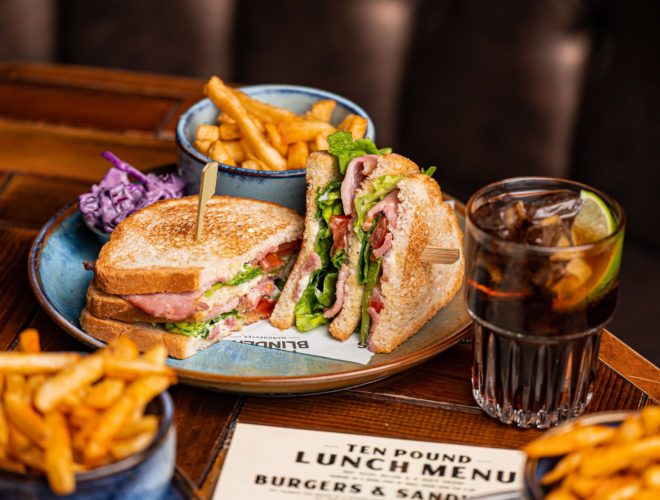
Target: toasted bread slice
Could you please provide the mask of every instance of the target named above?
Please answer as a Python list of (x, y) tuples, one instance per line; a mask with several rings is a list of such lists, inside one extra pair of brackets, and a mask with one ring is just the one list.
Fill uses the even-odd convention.
[[(441, 192), (437, 183), (426, 175), (408, 175), (398, 183), (399, 201), (397, 212), (397, 226), (393, 233), (393, 246), (383, 257), (383, 272), (381, 280), (381, 291), (383, 306), (376, 325), (372, 327), (368, 340), (369, 349), (377, 353), (388, 353), (412, 336), (452, 299), (461, 287), (464, 273), (464, 263), (462, 247), (462, 234), (455, 213), (449, 205), (443, 202)], [(461, 258), (452, 265), (432, 264), (420, 261), (421, 252), (428, 245), (435, 245), (444, 248), (460, 250)]]
[[(364, 288), (358, 281), (358, 263), (361, 244), (355, 231), (350, 231), (347, 254), (348, 258), (346, 264), (349, 268), (348, 277), (345, 284), (345, 293), (343, 307), (329, 327), (330, 333), (341, 341), (346, 340), (356, 329), (360, 321), (362, 299)], [(387, 154), (378, 158), (377, 165), (373, 172), (366, 178), (356, 192), (356, 197), (370, 190), (374, 180), (384, 175), (405, 175), (419, 172), (419, 167), (412, 161), (398, 154)]]
[(93, 337), (107, 343), (122, 335), (126, 335), (134, 341), (140, 351), (145, 351), (155, 345), (165, 345), (169, 356), (180, 359), (187, 358), (208, 347), (220, 340), (220, 336), (210, 340), (170, 333), (160, 327), (145, 323), (128, 323), (110, 319), (101, 319), (89, 313), (87, 309), (83, 309), (80, 318), (80, 323), (83, 329)]
[(291, 327), (295, 320), (294, 309), (297, 301), (296, 296), (296, 290), (303, 290), (307, 287), (311, 273), (304, 270), (305, 264), (313, 252), (319, 229), (319, 224), (317, 220), (317, 195), (319, 190), (323, 190), (329, 183), (338, 179), (340, 175), (338, 164), (334, 156), (324, 152), (315, 152), (310, 155), (307, 162), (306, 183), (307, 181), (305, 227), (302, 247), (292, 270), (270, 318), (270, 322), (277, 328), (284, 329)]
[(304, 227), (303, 218), (293, 210), (268, 202), (215, 195), (208, 201), (203, 237), (199, 242), (194, 238), (198, 200), (197, 195), (181, 198), (161, 201), (136, 212), (117, 226), (107, 244), (103, 246), (96, 264), (96, 285), (102, 291), (111, 294), (135, 294), (192, 292), (238, 274), (245, 263), (261, 257), (281, 244), (299, 239)]

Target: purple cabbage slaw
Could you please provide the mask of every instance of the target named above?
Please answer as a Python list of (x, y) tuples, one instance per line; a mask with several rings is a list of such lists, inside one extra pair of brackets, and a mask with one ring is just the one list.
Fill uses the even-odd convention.
[[(125, 162), (109, 151), (105, 151), (102, 156), (113, 164), (99, 184), (94, 184), (90, 192), (79, 196), (79, 203), (80, 211), (86, 224), (107, 233), (111, 233), (118, 224), (134, 212), (154, 203), (160, 200), (183, 197), (184, 193), (184, 184), (178, 175), (173, 173), (159, 174), (144, 174)], [(130, 177), (134, 178), (138, 182), (131, 182)]]

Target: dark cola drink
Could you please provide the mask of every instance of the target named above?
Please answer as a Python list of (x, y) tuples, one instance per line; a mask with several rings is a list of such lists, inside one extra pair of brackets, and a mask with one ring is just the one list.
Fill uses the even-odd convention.
[(613, 315), (618, 287), (618, 273), (622, 248), (624, 223), (622, 211), (615, 201), (589, 187), (567, 181), (539, 178), (510, 179), (488, 186), (474, 195), (468, 205), (466, 243), (468, 308), (474, 320), (474, 358), (472, 381), (475, 400), (490, 415), (506, 423), (526, 427), (546, 428), (582, 413), (590, 400), (597, 366), (600, 332)]

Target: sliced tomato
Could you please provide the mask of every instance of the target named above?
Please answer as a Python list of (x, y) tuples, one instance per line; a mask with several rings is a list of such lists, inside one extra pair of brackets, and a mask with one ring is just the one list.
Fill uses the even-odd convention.
[(283, 260), (275, 253), (269, 253), (262, 258), (259, 262), (260, 265), (265, 272), (269, 272), (280, 267), (284, 264)]
[(261, 314), (266, 316), (270, 316), (274, 308), (276, 301), (268, 298), (262, 297), (258, 303), (255, 309), (255, 311)]
[(350, 229), (350, 225), (351, 217), (346, 215), (331, 215), (329, 222), (333, 237), (333, 245), (331, 251), (331, 255), (334, 255), (336, 251), (345, 250), (348, 233)]
[(383, 242), (388, 231), (387, 224), (387, 219), (383, 215), (379, 220), (370, 237), (369, 242), (374, 250), (375, 249), (380, 248), (383, 244)]
[(279, 256), (285, 255), (299, 249), (301, 245), (301, 240), (295, 240), (290, 242), (284, 243), (278, 246), (276, 250), (273, 253)]
[(383, 308), (383, 303), (381, 297), (379, 293), (372, 293), (372, 295), (369, 302), (369, 307), (374, 309), (377, 313), (380, 313)]

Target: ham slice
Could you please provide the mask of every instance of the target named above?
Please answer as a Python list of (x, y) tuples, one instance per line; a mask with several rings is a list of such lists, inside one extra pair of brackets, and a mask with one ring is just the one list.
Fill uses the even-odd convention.
[(348, 277), (349, 269), (347, 264), (343, 264), (340, 269), (337, 280), (336, 287), (336, 298), (335, 302), (332, 307), (326, 310), (323, 316), (326, 318), (331, 318), (337, 315), (341, 310), (343, 306), (345, 291), (345, 284)]
[(322, 265), (320, 258), (316, 252), (313, 252), (308, 255), (303, 264), (301, 271), (301, 276), (297, 284), (294, 296), (295, 303), (298, 301), (307, 287), (312, 273), (321, 267)]
[(193, 315), (197, 310), (197, 302), (203, 293), (202, 289), (194, 292), (176, 293), (158, 293), (152, 294), (130, 295), (122, 296), (126, 301), (150, 315), (156, 317), (170, 320), (171, 321), (180, 321)]
[(359, 157), (352, 160), (347, 167), (344, 179), (341, 186), (341, 196), (344, 213), (346, 215), (351, 215), (353, 211), (353, 203), (356, 191), (365, 177), (369, 175), (375, 168), (377, 164), (378, 155), (371, 154)]
[(392, 239), (393, 241), (392, 233), (388, 232), (385, 237), (382, 245), (378, 248), (373, 250), (373, 256), (377, 259), (383, 256), (392, 246)]
[(376, 215), (381, 212), (384, 214), (387, 219), (389, 230), (396, 229), (398, 201), (398, 189), (390, 193), (370, 209), (367, 213), (363, 227), (365, 230), (369, 229)]

